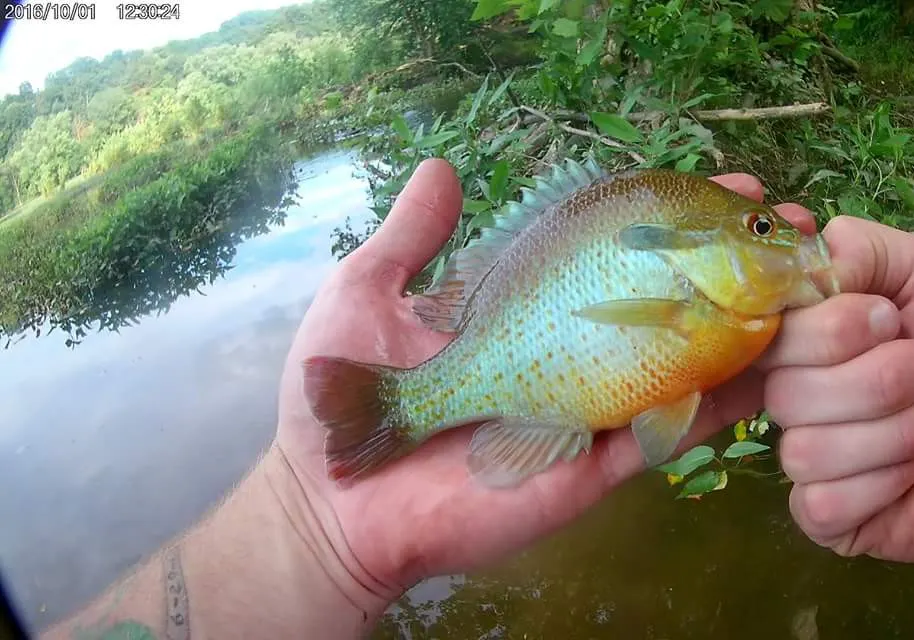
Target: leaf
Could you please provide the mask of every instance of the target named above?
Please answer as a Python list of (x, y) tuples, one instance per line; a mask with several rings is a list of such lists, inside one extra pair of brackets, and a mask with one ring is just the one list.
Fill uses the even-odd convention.
[(509, 173), (510, 166), (507, 160), (501, 160), (495, 165), (489, 185), (489, 191), (490, 197), (494, 200), (499, 201), (503, 199)]
[(804, 188), (807, 189), (814, 184), (824, 179), (835, 177), (838, 178), (843, 178), (842, 174), (828, 169), (819, 169), (808, 182)]
[(752, 7), (752, 12), (754, 17), (765, 17), (775, 22), (780, 23), (784, 22), (790, 15), (794, 7), (794, 0), (756, 0)]
[(707, 471), (692, 479), (684, 486), (677, 499), (703, 495), (726, 487), (728, 479), (726, 471)]
[(708, 93), (704, 93), (689, 100), (682, 105), (682, 109), (686, 110), (697, 106), (708, 99), (714, 97), (714, 94)]
[(748, 425), (746, 420), (742, 419), (734, 425), (734, 436), (737, 442), (741, 442), (747, 439), (748, 431)]
[(600, 112), (592, 112), (590, 115), (591, 119), (600, 131), (605, 135), (626, 142), (637, 142), (643, 140), (643, 135), (639, 130), (624, 118), (616, 114)]
[(683, 476), (674, 474), (667, 474), (667, 480), (670, 486), (674, 486), (683, 482), (684, 478)]
[(897, 154), (903, 151), (904, 147), (911, 141), (911, 134), (895, 134), (887, 139), (871, 146), (872, 153), (887, 157), (893, 157)]
[(509, 85), (512, 81), (514, 76), (513, 70), (512, 72), (496, 89), (489, 98), (487, 104), (491, 106), (493, 104), (498, 100), (507, 89)]
[(700, 159), (701, 161), (701, 156), (690, 152), (687, 156), (678, 161), (675, 167), (677, 171), (686, 172), (692, 172)]
[(770, 428), (770, 424), (769, 420), (765, 418), (760, 417), (753, 421), (751, 427), (752, 432), (757, 434), (760, 436), (764, 435)]
[(404, 140), (408, 143), (411, 143), (413, 139), (412, 133), (407, 123), (401, 114), (397, 114), (392, 121), (391, 125), (395, 132)]
[(914, 188), (912, 188), (911, 183), (908, 179), (901, 177), (894, 177), (891, 181), (898, 195), (908, 208), (914, 210)]
[(452, 131), (444, 131), (422, 137), (415, 141), (412, 146), (417, 149), (427, 149), (436, 147), (459, 135), (459, 132), (451, 130)]
[(579, 22), (571, 20), (567, 18), (558, 18), (553, 25), (553, 34), (563, 37), (577, 37), (578, 35)]
[(585, 67), (590, 65), (596, 58), (602, 50), (608, 31), (605, 25), (600, 31), (599, 35), (590, 40), (580, 51), (576, 59), (576, 64), (580, 67)]
[(559, 4), (560, 0), (541, 0), (537, 14), (541, 14), (551, 9)]
[(713, 448), (705, 445), (700, 445), (686, 452), (676, 461), (656, 467), (656, 470), (665, 473), (684, 476), (684, 477), (713, 460), (715, 453)]
[(466, 235), (468, 236), (476, 229), (484, 227), (492, 227), (495, 223), (493, 211), (489, 210), (488, 211), (484, 211), (474, 216), (466, 226)]
[(731, 444), (725, 451), (722, 456), (724, 458), (737, 458), (762, 452), (771, 449), (768, 445), (752, 441), (743, 441)]
[(475, 96), (473, 102), (465, 120), (466, 124), (472, 124), (474, 121), (483, 99), (488, 89), (489, 76), (487, 75)]
[(513, 4), (507, 0), (477, 0), (477, 5), (470, 19), (476, 21), (488, 19), (510, 11), (512, 8)]
[(481, 212), (489, 210), (492, 206), (490, 202), (486, 200), (474, 200), (465, 198), (463, 201), (463, 211), (466, 213), (477, 214)]

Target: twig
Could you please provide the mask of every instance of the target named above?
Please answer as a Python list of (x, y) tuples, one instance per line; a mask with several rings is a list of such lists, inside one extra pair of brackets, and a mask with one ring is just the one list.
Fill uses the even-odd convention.
[(562, 130), (569, 134), (582, 136), (599, 142), (607, 146), (624, 151), (634, 160), (639, 163), (645, 163), (645, 158), (639, 154), (630, 150), (624, 145), (609, 138), (592, 132), (574, 127), (558, 122), (552, 117), (543, 112), (528, 106), (522, 104), (521, 109), (534, 116), (544, 121), (556, 124)]
[(408, 61), (390, 70), (386, 71), (382, 73), (399, 72), (404, 71), (415, 65), (429, 63), (436, 64), (440, 66), (454, 66), (470, 76), (477, 78), (481, 78), (481, 75), (469, 69), (460, 63), (456, 62), (440, 61), (434, 58), (420, 58), (414, 60)]

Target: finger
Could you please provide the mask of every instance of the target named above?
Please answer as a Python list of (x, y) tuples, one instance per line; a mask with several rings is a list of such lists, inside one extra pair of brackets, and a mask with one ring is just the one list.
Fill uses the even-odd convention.
[(765, 390), (765, 405), (776, 422), (784, 427), (872, 420), (885, 417), (914, 404), (914, 376), (910, 375), (910, 364), (914, 359), (914, 340), (898, 340), (880, 345), (850, 361), (831, 367), (792, 367), (777, 369), (769, 374)]
[(764, 197), (764, 187), (760, 180), (748, 174), (742, 173), (732, 173), (723, 175), (711, 177), (709, 179), (732, 191), (739, 193), (744, 196), (762, 203)]
[(794, 226), (802, 233), (806, 235), (813, 235), (817, 230), (816, 222), (814, 214), (807, 209), (797, 204), (791, 203), (786, 203), (774, 207), (777, 213)]
[(841, 216), (830, 220), (823, 232), (830, 250), (842, 291), (863, 292), (881, 295), (894, 300), (898, 306), (904, 306), (896, 299), (902, 292), (906, 294), (905, 305), (914, 295), (914, 291), (902, 291), (908, 286), (914, 271), (914, 235), (877, 223), (847, 216)]
[(883, 297), (860, 294), (842, 294), (827, 300), (815, 306), (792, 310), (786, 313), (780, 330), (768, 350), (756, 361), (756, 366), (763, 370), (793, 366), (819, 366), (839, 364), (855, 357), (882, 343), (897, 337), (901, 327), (900, 315), (895, 305)]
[(791, 492), (789, 502), (792, 515), (803, 531), (814, 540), (827, 540), (839, 537), (857, 528), (885, 509), (909, 490), (914, 482), (914, 462), (905, 463), (834, 481), (796, 485)]
[(455, 171), (444, 159), (427, 159), (420, 164), (399, 195), (385, 220), (375, 233), (351, 256), (353, 260), (370, 262), (384, 268), (391, 264), (396, 265), (399, 284), (404, 286), (408, 279), (423, 269), (438, 253), (453, 233), (461, 214), (463, 197), (461, 187)]
[(914, 406), (881, 420), (821, 426), (788, 428), (779, 441), (779, 457), (784, 471), (795, 483), (804, 484), (839, 479), (914, 460)]

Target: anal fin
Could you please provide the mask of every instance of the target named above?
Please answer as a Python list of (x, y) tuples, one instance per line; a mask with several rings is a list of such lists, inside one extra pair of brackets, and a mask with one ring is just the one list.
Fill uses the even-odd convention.
[(477, 429), (471, 441), (468, 465), (471, 475), (490, 488), (505, 488), (515, 486), (531, 476), (544, 471), (560, 459), (571, 461), (582, 451), (589, 452), (594, 436), (587, 428), (525, 418), (503, 418), (485, 423)]
[(667, 461), (683, 438), (687, 434), (694, 422), (702, 397), (701, 392), (694, 392), (671, 404), (652, 408), (636, 416), (632, 421), (632, 430), (644, 458), (647, 467), (655, 467)]

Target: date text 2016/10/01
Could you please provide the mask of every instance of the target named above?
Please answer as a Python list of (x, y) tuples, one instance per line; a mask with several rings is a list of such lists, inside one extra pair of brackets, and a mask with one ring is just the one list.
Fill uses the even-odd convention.
[(96, 20), (96, 7), (94, 2), (33, 2), (18, 4), (6, 4), (3, 19), (9, 21), (47, 21), (51, 20), (55, 21)]

